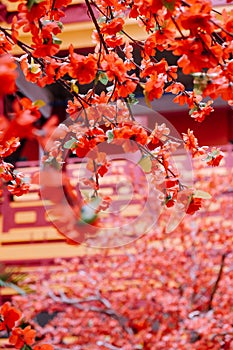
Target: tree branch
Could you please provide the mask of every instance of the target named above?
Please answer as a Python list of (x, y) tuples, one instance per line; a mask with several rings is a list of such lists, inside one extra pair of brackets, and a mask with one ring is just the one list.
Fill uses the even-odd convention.
[(223, 271), (225, 264), (225, 260), (227, 255), (228, 254), (224, 253), (221, 258), (220, 268), (218, 273), (217, 278), (214, 284), (211, 292), (210, 299), (208, 305), (207, 311), (210, 311), (212, 309), (213, 305), (212, 305), (214, 297), (217, 291), (220, 281), (222, 277)]
[[(97, 296), (91, 296), (87, 298), (83, 299), (73, 298), (67, 298), (67, 297), (63, 291), (59, 292), (60, 296), (55, 295), (54, 291), (49, 291), (48, 294), (49, 297), (56, 302), (60, 303), (71, 304), (73, 305), (80, 310), (85, 311), (90, 311), (99, 313), (104, 314), (110, 317), (115, 319), (126, 333), (130, 335), (134, 334), (132, 328), (128, 327), (126, 324), (128, 320), (127, 318), (119, 314), (113, 309), (112, 308), (110, 302), (105, 298), (98, 294)], [(106, 307), (104, 308), (93, 306), (88, 306), (86, 307), (80, 304), (87, 303), (91, 302), (93, 301), (97, 301), (104, 305)]]
[(102, 34), (100, 30), (100, 28), (96, 19), (92, 8), (88, 0), (85, 0), (86, 6), (87, 4), (88, 11), (90, 15), (96, 29), (98, 33), (100, 40), (102, 43), (106, 53), (108, 54), (109, 52), (108, 48), (105, 42)]

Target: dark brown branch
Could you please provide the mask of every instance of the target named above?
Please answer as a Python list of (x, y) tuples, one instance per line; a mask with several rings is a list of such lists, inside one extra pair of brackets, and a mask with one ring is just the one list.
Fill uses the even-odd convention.
[(222, 13), (218, 11), (217, 10), (212, 8), (212, 10), (211, 11), (219, 15), (222, 15)]
[(100, 30), (100, 28), (97, 21), (92, 8), (88, 0), (85, 0), (86, 6), (87, 4), (88, 11), (90, 15), (96, 29), (99, 36), (100, 40), (102, 43), (106, 53), (108, 54), (109, 52), (108, 48), (105, 42), (102, 34)]
[(180, 28), (175, 20), (173, 16), (171, 16), (171, 19), (174, 24), (176, 28), (180, 34), (183, 40), (184, 38), (185, 40), (185, 37)]
[(214, 297), (217, 291), (219, 284), (221, 280), (225, 263), (225, 260), (227, 255), (228, 254), (224, 253), (221, 258), (221, 261), (219, 270), (216, 281), (215, 282), (212, 289), (209, 302), (208, 305), (207, 311), (210, 311), (212, 309), (213, 305), (212, 305)]
[(11, 39), (11, 42), (12, 44), (16, 44), (18, 46), (25, 52), (30, 55), (33, 54), (31, 53), (33, 52), (29, 51), (29, 49), (33, 51), (34, 49), (32, 48), (28, 45), (19, 40), (15, 41), (17, 42), (13, 41), (13, 40), (10, 33), (8, 33), (8, 30), (11, 31), (9, 30), (11, 29), (6, 29), (0, 26), (0, 32), (1, 30), (10, 41)]
[(233, 37), (233, 34), (225, 29), (220, 25), (214, 21), (212, 20), (210, 20), (211, 23), (215, 25), (215, 26), (219, 28), (225, 33), (231, 37)]

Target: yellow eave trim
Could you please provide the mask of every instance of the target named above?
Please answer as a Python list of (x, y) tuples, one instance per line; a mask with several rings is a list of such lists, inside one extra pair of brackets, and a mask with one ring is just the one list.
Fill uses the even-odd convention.
[[(62, 50), (67, 50), (71, 44), (76, 48), (94, 47), (92, 39), (92, 34), (94, 27), (93, 22), (87, 21), (89, 22), (82, 22), (65, 24), (63, 27), (63, 32), (57, 36), (63, 41), (59, 48)], [(130, 19), (125, 23), (124, 29), (129, 35), (133, 37), (137, 40), (144, 40), (146, 36), (146, 32), (143, 28), (139, 27), (136, 21)], [(29, 45), (31, 44), (31, 37), (29, 33), (25, 33), (21, 32), (19, 39), (26, 44)], [(21, 54), (22, 50), (19, 47), (15, 46), (12, 53), (15, 54)]]

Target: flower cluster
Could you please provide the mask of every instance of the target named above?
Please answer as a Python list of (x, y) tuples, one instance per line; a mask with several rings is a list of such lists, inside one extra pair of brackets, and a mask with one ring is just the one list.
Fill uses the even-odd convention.
[(55, 349), (49, 344), (38, 345), (34, 345), (35, 343), (36, 331), (29, 325), (25, 327), (21, 326), (20, 321), (22, 317), (21, 313), (18, 309), (14, 307), (8, 302), (7, 302), (0, 307), (0, 332), (3, 331), (7, 332), (9, 339), (9, 343), (15, 347), (15, 349), (26, 350), (24, 349), (31, 350), (51, 350)]
[(29, 190), (30, 185), (24, 181), (24, 176), (21, 172), (17, 172), (13, 170), (14, 166), (10, 163), (4, 161), (4, 157), (6, 157), (13, 153), (18, 147), (20, 145), (19, 140), (19, 138), (12, 137), (12, 138), (4, 142), (1, 142), (0, 147), (0, 179), (4, 181), (5, 182), (9, 183), (7, 187), (9, 191), (10, 191), (12, 195), (20, 196), (28, 192)]
[[(65, 1), (51, 1), (20, 3), (18, 8), (19, 16), (13, 18), (11, 33), (3, 28), (1, 34), (0, 48), (4, 52), (10, 50), (13, 41), (20, 46), (19, 33), (19, 29), (32, 34), (32, 48), (21, 45), (26, 54), (20, 58), (22, 70), (28, 80), (44, 86), (69, 76), (71, 82), (75, 80), (80, 84), (103, 84), (110, 100), (129, 97), (136, 90), (137, 85), (142, 88), (146, 97), (151, 101), (161, 97), (165, 91), (176, 95), (175, 100), (180, 103), (187, 102), (190, 108), (190, 101), (195, 99), (195, 108), (192, 112), (192, 117), (201, 122), (212, 110), (210, 102), (204, 107), (198, 100), (200, 95), (185, 90), (185, 86), (177, 81), (178, 77), (177, 70), (179, 66), (185, 74), (200, 73), (208, 77), (205, 84), (200, 86), (198, 90), (203, 96), (215, 99), (220, 96), (231, 104), (232, 98), (232, 60), (231, 56), (232, 46), (232, 15), (223, 10), (221, 21), (212, 8), (211, 0), (171, 1), (150, 1), (131, 3), (127, 1), (119, 4), (114, 1), (99, 0), (94, 2), (95, 8), (100, 17), (99, 23), (88, 0), (86, 4), (91, 18), (95, 25), (95, 31), (93, 37), (97, 46), (95, 52), (86, 56), (75, 53), (72, 44), (69, 50), (69, 56), (63, 59), (54, 56), (59, 50), (60, 41), (59, 34), (62, 30), (62, 17), (64, 13), (63, 9), (70, 4), (71, 0)], [(127, 18), (137, 20), (140, 26), (144, 26), (148, 34), (145, 41), (134, 40), (124, 29)], [(179, 57), (177, 66), (169, 64), (165, 57), (158, 61), (154, 56), (157, 50), (161, 51), (168, 50)], [(142, 58), (140, 64), (134, 61), (133, 46), (139, 48)], [(85, 97), (83, 103), (90, 103), (98, 98), (94, 88), (92, 94)], [(128, 38), (133, 42), (129, 44)], [(70, 87), (72, 92), (72, 82)]]
[[(96, 45), (94, 51), (85, 55), (76, 52), (71, 43), (67, 56), (57, 55), (61, 42), (59, 35), (63, 29), (62, 19), (65, 9), (71, 2), (70, 0), (40, 1), (21, 1), (18, 6), (18, 15), (12, 19), (11, 28), (0, 27), (0, 57), (1, 63), (0, 75), (7, 83), (0, 88), (0, 95), (15, 93), (16, 66), (12, 57), (7, 53), (16, 44), (25, 52), (17, 59), (27, 80), (42, 87), (56, 82), (69, 91), (73, 98), (68, 101), (67, 111), (71, 119), (70, 124), (60, 126), (55, 143), (47, 146), (47, 163), (62, 165), (64, 152), (68, 150), (80, 158), (87, 158), (87, 168), (92, 174), (90, 178), (84, 180), (92, 186), (94, 198), (98, 196), (99, 178), (107, 174), (110, 164), (105, 153), (98, 147), (105, 143), (121, 146), (124, 152), (141, 152), (142, 160), (138, 163), (151, 175), (156, 188), (161, 192), (161, 202), (167, 207), (173, 207), (181, 197), (182, 190), (186, 200), (186, 212), (192, 214), (201, 208), (204, 198), (198, 197), (194, 189), (188, 188), (180, 180), (180, 173), (172, 164), (172, 154), (181, 144), (195, 158), (201, 156), (208, 166), (218, 166), (223, 156), (220, 150), (198, 145), (198, 140), (190, 129), (179, 139), (173, 139), (167, 126), (157, 124), (153, 130), (148, 130), (136, 122), (130, 106), (137, 102), (136, 93), (144, 94), (146, 103), (150, 106), (151, 101), (161, 98), (165, 92), (173, 94), (175, 103), (186, 104), (191, 118), (198, 122), (203, 122), (212, 113), (214, 100), (220, 96), (231, 104), (233, 100), (232, 24), (232, 13), (223, 10), (221, 14), (212, 10), (211, 0), (162, 0), (156, 1), (118, 2), (114, 0), (105, 0), (85, 1), (89, 16), (94, 25), (93, 40)], [(6, 142), (14, 144), (10, 137), (35, 137), (35, 122), (40, 118), (39, 107), (40, 103), (32, 102), (26, 97), (14, 103), (13, 110), (14, 117), (2, 140), (3, 154), (6, 147)], [(14, 194), (19, 195), (28, 191), (28, 185), (23, 183), (22, 175), (13, 172), (11, 166), (2, 160), (0, 176), (6, 181), (12, 181), (7, 188)], [(134, 21), (145, 29), (145, 40), (135, 40), (126, 30), (127, 20)], [(191, 92), (179, 79), (179, 70), (194, 77), (194, 88)], [(156, 54), (159, 50), (162, 54), (168, 51), (178, 57), (177, 64), (171, 64), (165, 55), (159, 60)], [(20, 39), (21, 30), (30, 34), (32, 45), (25, 45)], [(134, 54), (135, 49), (140, 53), (140, 59), (136, 58)], [(84, 85), (88, 85), (88, 91), (81, 93)], [(117, 108), (110, 104), (116, 103)]]

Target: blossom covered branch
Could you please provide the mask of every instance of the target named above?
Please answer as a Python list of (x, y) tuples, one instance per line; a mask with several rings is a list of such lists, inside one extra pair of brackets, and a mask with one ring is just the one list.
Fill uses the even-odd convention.
[[(47, 162), (59, 162), (66, 148), (81, 158), (86, 157), (95, 147), (95, 156), (99, 163), (93, 167), (88, 163), (89, 170), (92, 169), (96, 197), (99, 185), (97, 179), (107, 173), (109, 166), (106, 155), (99, 151), (98, 146), (104, 142), (121, 144), (124, 152), (135, 152), (139, 150), (148, 160), (150, 172), (155, 179), (165, 176), (164, 187), (159, 186), (163, 195), (162, 202), (169, 208), (176, 203), (178, 194), (182, 191), (186, 197), (186, 212), (191, 214), (200, 209), (203, 198), (199, 198), (194, 189), (187, 189), (179, 180), (180, 175), (177, 170), (173, 169), (170, 160), (172, 153), (183, 144), (193, 157), (201, 155), (208, 165), (217, 167), (223, 156), (220, 150), (197, 146), (198, 142), (192, 131), (188, 130), (178, 142), (173, 141), (166, 126), (160, 125), (149, 131), (137, 123), (131, 112), (130, 105), (137, 102), (136, 91), (142, 92), (148, 105), (155, 99), (161, 98), (165, 92), (174, 94), (174, 103), (187, 104), (190, 111), (190, 116), (200, 123), (213, 111), (212, 102), (219, 96), (232, 106), (233, 96), (232, 24), (232, 14), (223, 9), (221, 14), (212, 10), (211, 0), (196, 0), (144, 1), (134, 2), (127, 0), (121, 2), (105, 0), (86, 1), (88, 13), (94, 25), (93, 39), (96, 46), (94, 52), (86, 56), (76, 53), (74, 47), (70, 44), (68, 57), (56, 57), (61, 41), (58, 36), (62, 31), (62, 18), (64, 14), (64, 8), (71, 4), (70, 0), (41, 1), (21, 0), (18, 7), (18, 14), (13, 18), (10, 28), (0, 27), (0, 57), (11, 67), (6, 78), (9, 83), (2, 94), (15, 93), (15, 73), (13, 59), (5, 54), (10, 52), (14, 45), (18, 45), (25, 53), (17, 59), (27, 80), (37, 84), (41, 87), (57, 82), (70, 92), (72, 98), (68, 101), (67, 112), (73, 122), (70, 127), (63, 126), (57, 150), (47, 150)], [(147, 32), (145, 40), (137, 40), (127, 33), (125, 26), (128, 19), (136, 21)], [(22, 107), (14, 107), (16, 115), (30, 112), (30, 127), (38, 117), (35, 105), (23, 99), (19, 103)], [(191, 74), (194, 78), (194, 89), (190, 92), (179, 80), (178, 72), (179, 68), (185, 74)], [(178, 57), (177, 65), (170, 65), (165, 57), (159, 60), (155, 56), (157, 51), (163, 52), (167, 51)], [(31, 33), (32, 46), (25, 45), (20, 39), (20, 30)], [(80, 86), (89, 84), (91, 88), (84, 94), (80, 93)], [(136, 61), (134, 53), (135, 46), (140, 51), (140, 62)], [(100, 107), (96, 114), (87, 111), (90, 106)], [(116, 104), (116, 108), (108, 108), (111, 102)]]

